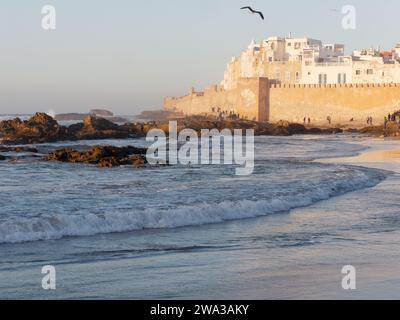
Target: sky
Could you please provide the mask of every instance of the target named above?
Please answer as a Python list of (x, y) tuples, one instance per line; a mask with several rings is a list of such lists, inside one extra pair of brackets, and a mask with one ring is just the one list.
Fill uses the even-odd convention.
[[(253, 39), (259, 41), (270, 36), (286, 36), (291, 32), (294, 37), (308, 36), (329, 43), (335, 42), (345, 44), (347, 53), (356, 48), (366, 48), (372, 45), (390, 49), (400, 40), (400, 22), (397, 16), (400, 11), (400, 0), (375, 1), (367, 0), (340, 1), (336, 0), (281, 0), (277, 1), (257, 0), (148, 0), (144, 1), (132, 0), (0, 0), (0, 114), (32, 113), (37, 111), (72, 112), (86, 112), (92, 108), (106, 108), (122, 115), (137, 114), (144, 110), (161, 109), (164, 96), (184, 96), (192, 86), (199, 90), (222, 80), (225, 68), (232, 56), (237, 56)], [(353, 30), (343, 30), (341, 23), (343, 16), (340, 12), (343, 5), (355, 5), (357, 16), (357, 28)], [(41, 25), (42, 17), (41, 10), (44, 5), (53, 5), (56, 9), (56, 30), (46, 32)], [(266, 21), (239, 9), (246, 4), (264, 12)], [(337, 8), (339, 12), (329, 11)]]

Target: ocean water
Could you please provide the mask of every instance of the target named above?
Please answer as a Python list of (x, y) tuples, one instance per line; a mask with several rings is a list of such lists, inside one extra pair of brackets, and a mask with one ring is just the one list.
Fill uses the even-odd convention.
[[(0, 298), (44, 299), (49, 298), (81, 299), (124, 298), (132, 299), (217, 298), (257, 299), (282, 298), (331, 298), (347, 296), (341, 289), (341, 266), (353, 263), (365, 268), (360, 271), (370, 275), (379, 254), (398, 262), (393, 240), (400, 222), (396, 206), (398, 177), (393, 171), (356, 164), (336, 163), (334, 159), (353, 156), (366, 151), (373, 143), (356, 136), (340, 135), (332, 136), (256, 137), (256, 163), (253, 175), (246, 177), (234, 176), (234, 166), (175, 166), (142, 170), (128, 167), (104, 169), (83, 165), (43, 162), (26, 154), (12, 154), (18, 160), (0, 162)], [(146, 145), (143, 139), (67, 142), (35, 146), (43, 153), (55, 148), (100, 144), (129, 145)], [(41, 267), (53, 264), (57, 270), (57, 291), (46, 291), (41, 288)], [(371, 285), (371, 291), (358, 291), (348, 298), (390, 294), (382, 279), (382, 293), (377, 292), (379, 287), (366, 277), (365, 286)], [(396, 270), (389, 264), (374, 266), (379, 277)], [(329, 158), (330, 163), (315, 160)]]
[(33, 115), (31, 114), (0, 114), (0, 122), (3, 121), (8, 120), (12, 120), (18, 117), (22, 120), (27, 120)]

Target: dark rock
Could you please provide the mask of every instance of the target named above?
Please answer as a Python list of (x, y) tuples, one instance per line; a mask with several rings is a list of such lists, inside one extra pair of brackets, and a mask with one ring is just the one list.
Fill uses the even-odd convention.
[(389, 122), (387, 125), (385, 130), (384, 131), (384, 135), (387, 137), (399, 137), (400, 135), (400, 128), (398, 123), (396, 122)]
[(306, 134), (308, 130), (307, 129), (304, 125), (298, 124), (290, 123), (287, 121), (279, 121), (276, 125), (279, 127), (284, 128), (290, 134), (288, 135), (301, 134)]
[(2, 161), (6, 160), (6, 157), (2, 155), (0, 155), (0, 161)]
[(281, 121), (276, 124), (279, 128), (281, 128), (286, 129), (289, 135), (304, 134), (316, 134), (314, 135), (323, 134), (336, 134), (343, 133), (343, 130), (339, 128), (318, 128), (314, 127), (312, 128), (308, 128), (301, 124), (291, 123), (290, 123), (286, 121)]
[(147, 163), (147, 159), (142, 155), (136, 155), (129, 158), (129, 161), (132, 162), (132, 165), (137, 168), (143, 168), (145, 167)]
[(50, 116), (44, 113), (37, 113), (27, 121), (27, 124), (32, 127), (37, 126), (53, 127), (57, 127), (58, 125), (57, 121), (55, 120)]
[(92, 116), (88, 116), (83, 120), (84, 129), (89, 131), (92, 130), (96, 131), (107, 130), (116, 130), (119, 126), (103, 118), (100, 118)]
[(382, 126), (371, 126), (359, 129), (354, 128), (348, 129), (347, 128), (346, 132), (353, 133), (365, 134), (366, 135), (378, 137), (395, 137), (397, 131), (400, 134), (399, 126), (394, 122), (389, 122), (386, 127)]
[(0, 135), (3, 139), (3, 143), (22, 144), (26, 144), (48, 142), (53, 142), (64, 139), (66, 136), (66, 129), (58, 124), (53, 118), (43, 113), (37, 113), (27, 121), (22, 121), (18, 118), (11, 120), (4, 121), (0, 123)]
[(27, 121), (22, 121), (18, 118), (0, 122), (0, 136), (5, 144), (27, 144), (53, 142), (67, 140), (100, 139), (120, 139), (129, 137), (131, 134), (131, 128), (128, 126), (119, 126), (105, 119), (91, 116), (87, 116), (82, 123), (74, 124), (67, 128), (58, 124), (56, 120), (44, 113), (38, 113)]
[(112, 139), (127, 138), (130, 133), (117, 125), (105, 119), (91, 116), (87, 116), (81, 124), (74, 125), (68, 128), (69, 132), (74, 136), (74, 138), (79, 140), (86, 139)]
[(322, 134), (340, 134), (344, 133), (344, 130), (340, 128), (329, 128), (327, 129), (322, 129)]
[(38, 153), (38, 150), (36, 148), (22, 147), (13, 147), (1, 146), (0, 144), (0, 152), (23, 152)]
[[(132, 136), (143, 137), (152, 129), (162, 129), (167, 135), (169, 132), (169, 121), (142, 123), (127, 123), (122, 125), (118, 125), (106, 119), (92, 116), (85, 117), (83, 122), (66, 127), (59, 125), (56, 120), (45, 114), (38, 113), (27, 121), (22, 121), (18, 118), (11, 120), (0, 122), (0, 136), (3, 140), (3, 144), (26, 144), (52, 142), (67, 140), (73, 141), (78, 140), (113, 139), (124, 139)], [(341, 132), (340, 129), (319, 129), (317, 128), (309, 129), (300, 124), (295, 124), (284, 121), (275, 124), (245, 120), (218, 120), (210, 118), (198, 116), (194, 116), (183, 119), (177, 120), (178, 132), (186, 128), (192, 129), (200, 134), (202, 129), (216, 129), (220, 130), (227, 129), (231, 130), (238, 129), (244, 130), (249, 129), (254, 129), (255, 135), (288, 136), (296, 134), (324, 134)]]
[(79, 151), (71, 149), (65, 149), (57, 150), (48, 154), (44, 159), (46, 161), (56, 161), (74, 163), (96, 164), (100, 167), (114, 167), (124, 165), (132, 165), (136, 167), (143, 167), (147, 162), (145, 156), (148, 149), (142, 148), (138, 148), (130, 146), (124, 147), (102, 146), (96, 146), (86, 151)]

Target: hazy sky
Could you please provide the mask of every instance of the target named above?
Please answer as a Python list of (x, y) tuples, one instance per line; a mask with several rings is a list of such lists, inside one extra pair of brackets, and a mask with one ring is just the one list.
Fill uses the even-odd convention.
[[(222, 80), (225, 67), (231, 57), (240, 53), (252, 39), (259, 40), (274, 35), (284, 36), (291, 32), (296, 36), (308, 36), (328, 42), (345, 43), (348, 53), (355, 48), (379, 45), (388, 49), (400, 41), (399, 0), (374, 1), (368, 0), (339, 1), (335, 0), (281, 0), (277, 1), (257, 0), (147, 0), (143, 1), (131, 0), (0, 0), (0, 113), (24, 113), (53, 110), (57, 112), (84, 112), (93, 107), (105, 107), (119, 114), (135, 114), (142, 110), (161, 108), (164, 95), (184, 95), (191, 85), (199, 89)], [(346, 31), (341, 28), (342, 14), (328, 10), (339, 8), (347, 4), (353, 4), (357, 10), (357, 30)], [(41, 27), (41, 8), (45, 4), (54, 5), (57, 11), (57, 30), (45, 32)], [(242, 5), (250, 5), (263, 11), (266, 17), (265, 21), (239, 10)]]

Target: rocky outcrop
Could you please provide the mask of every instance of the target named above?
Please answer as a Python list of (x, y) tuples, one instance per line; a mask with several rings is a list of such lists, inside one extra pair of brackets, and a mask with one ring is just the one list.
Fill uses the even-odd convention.
[(385, 137), (396, 138), (400, 137), (400, 126), (397, 122), (391, 121), (386, 124), (386, 128), (385, 126), (371, 126), (359, 129), (349, 129), (345, 131), (348, 131), (346, 132), (363, 134), (376, 137)]
[(398, 123), (396, 122), (389, 122), (386, 127), (384, 131), (384, 135), (387, 137), (400, 137), (400, 127)]
[(129, 130), (123, 127), (113, 123), (105, 119), (92, 116), (87, 116), (82, 123), (75, 124), (68, 127), (68, 133), (71, 138), (75, 140), (79, 140), (108, 139), (114, 139), (127, 138), (130, 134)]
[(105, 119), (91, 116), (87, 116), (82, 123), (75, 124), (69, 127), (59, 125), (56, 120), (44, 113), (38, 113), (27, 121), (22, 121), (18, 118), (0, 122), (0, 137), (3, 141), (3, 144), (28, 144), (52, 142), (67, 140), (100, 139), (117, 139), (129, 137), (131, 133), (128, 126), (119, 126)]
[(0, 161), (2, 161), (6, 160), (6, 157), (2, 155), (0, 155)]
[(65, 139), (67, 135), (67, 131), (65, 127), (61, 126), (51, 117), (43, 113), (38, 113), (27, 121), (22, 121), (18, 118), (12, 120), (8, 120), (0, 122), (0, 136), (3, 140), (4, 143), (21, 144), (26, 144), (46, 142), (54, 142), (60, 140)]
[[(52, 142), (67, 140), (122, 139), (134, 136), (137, 137), (144, 137), (151, 129), (162, 129), (167, 135), (169, 131), (169, 121), (142, 123), (127, 123), (122, 125), (118, 125), (106, 119), (89, 115), (84, 118), (83, 122), (75, 124), (67, 127), (59, 125), (56, 120), (45, 114), (39, 113), (27, 121), (22, 121), (18, 118), (11, 120), (0, 122), (0, 136), (5, 144), (26, 144)], [(237, 129), (254, 129), (255, 135), (288, 136), (296, 134), (322, 134), (341, 133), (342, 129), (331, 129), (307, 128), (300, 124), (295, 124), (284, 121), (274, 124), (243, 120), (219, 120), (196, 116), (183, 119), (178, 119), (178, 132), (186, 128), (190, 128), (200, 133), (202, 129), (217, 129), (219, 130), (228, 129), (232, 130)]]
[(276, 124), (276, 126), (282, 130), (287, 132), (288, 135), (311, 134), (336, 134), (343, 133), (343, 130), (339, 128), (308, 128), (301, 124), (291, 123), (290, 123), (286, 121), (281, 121)]
[(72, 149), (61, 149), (50, 153), (42, 159), (46, 161), (54, 161), (74, 163), (80, 163), (96, 165), (100, 167), (114, 167), (124, 165), (131, 165), (138, 168), (144, 167), (147, 163), (146, 157), (145, 157), (147, 150), (143, 148), (138, 148), (130, 146), (124, 147), (102, 146), (97, 146), (85, 151), (79, 151)]

